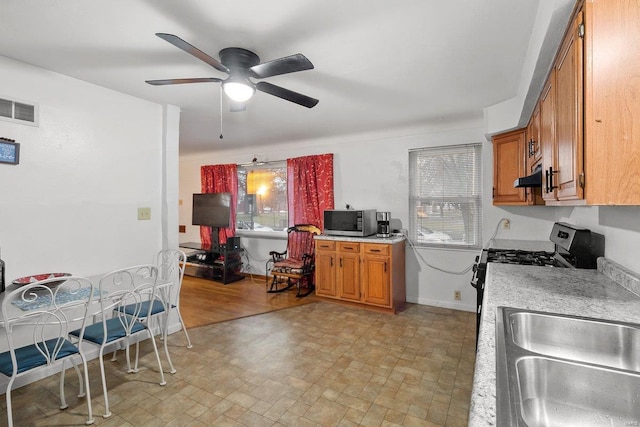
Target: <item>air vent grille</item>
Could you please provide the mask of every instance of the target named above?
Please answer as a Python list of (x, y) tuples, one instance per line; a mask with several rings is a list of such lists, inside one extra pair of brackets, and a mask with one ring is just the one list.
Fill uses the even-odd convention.
[(11, 122), (38, 126), (38, 108), (36, 104), (34, 104), (22, 101), (12, 100), (4, 97), (0, 99), (0, 120), (11, 121)]
[(0, 99), (0, 117), (13, 118), (13, 102), (5, 99)]

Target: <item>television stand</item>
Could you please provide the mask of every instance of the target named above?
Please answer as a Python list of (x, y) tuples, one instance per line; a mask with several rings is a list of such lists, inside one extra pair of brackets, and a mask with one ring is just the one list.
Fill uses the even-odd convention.
[(185, 275), (198, 277), (219, 282), (226, 284), (241, 280), (245, 277), (238, 273), (242, 266), (241, 254), (245, 251), (240, 247), (232, 247), (226, 244), (220, 245), (204, 246), (196, 242), (180, 243), (179, 247), (196, 250), (199, 252), (187, 257), (187, 262), (185, 268)]

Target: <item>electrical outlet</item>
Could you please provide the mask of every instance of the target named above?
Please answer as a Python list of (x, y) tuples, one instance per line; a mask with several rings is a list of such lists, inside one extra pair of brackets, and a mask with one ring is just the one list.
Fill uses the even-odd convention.
[(150, 220), (151, 218), (151, 208), (147, 208), (149, 207), (145, 208), (138, 208), (138, 220)]
[(510, 229), (510, 220), (508, 219), (504, 219), (503, 222), (503, 229), (508, 229), (506, 230)]
[(461, 300), (461, 291), (457, 290), (455, 291), (454, 292), (454, 299), (457, 300)]

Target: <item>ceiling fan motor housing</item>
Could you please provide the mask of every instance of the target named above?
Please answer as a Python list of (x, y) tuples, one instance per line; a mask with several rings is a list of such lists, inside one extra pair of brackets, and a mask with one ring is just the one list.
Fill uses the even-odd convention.
[(221, 50), (219, 54), (222, 64), (229, 68), (233, 74), (237, 73), (241, 73), (244, 75), (252, 74), (249, 69), (254, 66), (260, 64), (260, 57), (253, 52), (246, 49), (234, 47), (229, 47)]

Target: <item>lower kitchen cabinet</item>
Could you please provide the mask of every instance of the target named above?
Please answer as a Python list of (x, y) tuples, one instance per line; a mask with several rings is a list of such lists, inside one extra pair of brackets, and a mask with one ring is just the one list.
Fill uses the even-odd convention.
[(406, 301), (405, 276), (405, 241), (401, 238), (396, 239), (356, 238), (344, 240), (324, 236), (316, 241), (316, 295), (334, 301), (377, 309), (394, 313), (402, 309)]
[(315, 268), (315, 282), (316, 294), (321, 296), (336, 297), (337, 295), (336, 276), (335, 270), (336, 260), (335, 242), (323, 241), (316, 241)]

